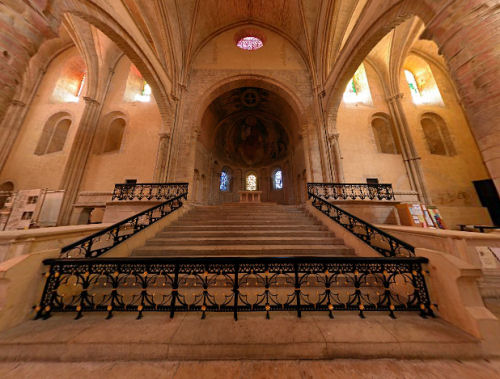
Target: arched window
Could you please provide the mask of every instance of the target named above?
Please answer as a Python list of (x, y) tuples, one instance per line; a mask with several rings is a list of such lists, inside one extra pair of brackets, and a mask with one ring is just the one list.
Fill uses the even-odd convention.
[(227, 169), (223, 169), (221, 172), (220, 179), (220, 187), (219, 185), (220, 191), (221, 191), (225, 192), (230, 190), (230, 175)]
[(255, 173), (248, 173), (246, 177), (246, 185), (245, 187), (247, 191), (256, 191), (257, 189), (257, 177)]
[(424, 61), (412, 59), (410, 63), (417, 68), (412, 71), (406, 69), (403, 71), (411, 93), (413, 103), (418, 105), (423, 104), (430, 104), (443, 106), (444, 103), (431, 70), (429, 66)]
[(400, 154), (400, 148), (396, 141), (394, 137), (393, 128), (392, 124), (390, 120), (389, 116), (383, 113), (378, 113), (374, 115), (371, 123), (377, 147), (378, 153), (393, 154)]
[(85, 64), (81, 56), (77, 55), (74, 55), (65, 61), (59, 72), (59, 76), (51, 96), (51, 101), (57, 103), (78, 102), (84, 88), (87, 77)]
[(44, 127), (35, 151), (35, 155), (42, 155), (60, 151), (63, 150), (68, 131), (71, 125), (70, 115), (66, 113), (59, 113), (49, 118)]
[(150, 102), (151, 98), (152, 92), (151, 86), (145, 81), (140, 72), (135, 65), (131, 64), (124, 94), (124, 100), (127, 102)]
[(343, 100), (345, 103), (352, 104), (360, 103), (368, 105), (372, 105), (373, 103), (370, 90), (366, 73), (365, 68), (363, 64), (361, 64), (355, 73), (353, 77), (349, 82), (347, 86), (343, 96)]
[(452, 156), (456, 154), (456, 150), (452, 141), (447, 125), (441, 117), (433, 113), (427, 113), (422, 116), (421, 122), (422, 128), (429, 150), (431, 154)]
[(420, 100), (421, 94), (417, 83), (414, 75), (411, 71), (407, 70), (404, 70), (405, 77), (411, 92), (411, 94), (414, 100), (414, 102), (416, 98), (419, 102)]
[(103, 153), (116, 151), (120, 150), (122, 142), (124, 132), (126, 124), (125, 120), (122, 118), (115, 118), (109, 125), (107, 129), (106, 135), (103, 148)]
[(272, 177), (273, 187), (275, 190), (279, 190), (283, 189), (283, 177), (282, 170), (278, 168), (273, 173)]

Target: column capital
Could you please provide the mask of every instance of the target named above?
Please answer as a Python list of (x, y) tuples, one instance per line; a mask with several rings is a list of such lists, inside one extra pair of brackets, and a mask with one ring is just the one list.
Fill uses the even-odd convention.
[(11, 102), (12, 105), (21, 107), (25, 107), (26, 105), (25, 103), (19, 100), (15, 99), (14, 98)]
[(84, 96), (83, 98), (86, 103), (89, 104), (99, 105), (100, 103), (96, 100), (89, 97)]
[(389, 95), (386, 99), (389, 102), (394, 102), (403, 98), (404, 96), (405, 95), (402, 92), (398, 93)]
[(165, 139), (170, 139), (171, 135), (170, 132), (160, 132), (159, 134), (160, 138)]

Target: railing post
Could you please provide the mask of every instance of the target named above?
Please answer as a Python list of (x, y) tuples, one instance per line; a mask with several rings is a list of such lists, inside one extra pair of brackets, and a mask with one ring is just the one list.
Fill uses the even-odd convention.
[(300, 286), (300, 282), (298, 270), (298, 264), (294, 262), (295, 285), (295, 293), (297, 304), (297, 315), (300, 319), (301, 317), (301, 308), (300, 293), (301, 291)]
[(176, 300), (178, 296), (178, 283), (179, 267), (179, 263), (175, 263), (174, 276), (174, 280), (172, 284), (172, 295), (170, 309), (170, 318), (173, 318), (174, 316)]
[(234, 320), (237, 321), (238, 319), (238, 308), (239, 288), (239, 280), (238, 276), (239, 270), (239, 263), (235, 263), (234, 266), (234, 281), (233, 285), (234, 303)]

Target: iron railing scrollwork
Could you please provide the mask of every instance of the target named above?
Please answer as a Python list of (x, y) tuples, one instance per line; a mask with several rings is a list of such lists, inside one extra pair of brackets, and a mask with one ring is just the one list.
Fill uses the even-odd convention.
[(187, 187), (185, 192), (137, 214), (116, 223), (109, 227), (73, 243), (62, 248), (61, 253), (61, 257), (72, 258), (78, 258), (82, 257), (91, 258), (98, 257), (145, 228), (173, 212), (183, 205), (183, 199), (187, 200)]
[(181, 258), (154, 257), (150, 258), (50, 259), (43, 262), (49, 267), (41, 300), (36, 309), (36, 318), (48, 318), (54, 312), (74, 312), (77, 319), (87, 312), (106, 312), (109, 319), (116, 312), (137, 312), (140, 319), (144, 312), (169, 312), (172, 318), (176, 312), (199, 312), (204, 319), (209, 312), (231, 312), (236, 320), (239, 312), (263, 312), (268, 319), (273, 311), (295, 311), (300, 318), (303, 311), (326, 312), (332, 319), (337, 311), (357, 311), (360, 317), (365, 317), (365, 312), (384, 311), (394, 318), (397, 311), (416, 311), (425, 317), (433, 314), (422, 265), (428, 262), (426, 258), (308, 257), (227, 257)]
[(373, 200), (395, 200), (393, 189), (391, 184), (342, 183), (307, 183), (307, 191), (317, 196), (325, 199), (344, 200), (366, 200), (364, 199)]
[(410, 257), (415, 255), (415, 250), (413, 246), (399, 239), (368, 223), (356, 216), (346, 211), (318, 196), (314, 192), (308, 191), (308, 196), (312, 201), (313, 206), (331, 219), (336, 222), (366, 243), (372, 248), (386, 257)]
[(119, 201), (128, 200), (130, 201), (135, 200), (146, 200), (163, 201), (180, 195), (187, 192), (188, 187), (188, 183), (135, 183), (133, 184), (116, 184), (112, 196), (112, 200), (121, 200)]

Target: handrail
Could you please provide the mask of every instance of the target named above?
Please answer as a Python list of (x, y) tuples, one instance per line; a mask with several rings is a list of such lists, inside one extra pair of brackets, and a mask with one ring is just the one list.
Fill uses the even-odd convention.
[(353, 200), (357, 199), (366, 200), (364, 199), (375, 200), (375, 199), (382, 200), (395, 200), (393, 189), (391, 184), (385, 184), (379, 183), (375, 184), (359, 183), (308, 183), (307, 186), (308, 192), (312, 192), (317, 196), (327, 199), (332, 198), (336, 200), (338, 199), (345, 200), (349, 199)]
[(369, 257), (176, 257), (73, 259), (50, 259), (43, 261), (49, 268), (43, 293), (39, 304), (36, 308), (36, 318), (49, 318), (52, 312), (75, 312), (78, 319), (86, 312), (107, 312), (107, 318), (113, 317), (113, 312), (137, 312), (140, 319), (145, 311), (170, 312), (170, 318), (177, 312), (200, 312), (203, 319), (210, 312), (231, 312), (236, 320), (239, 312), (265, 312), (267, 319), (272, 311), (295, 311), (300, 318), (303, 311), (318, 311), (327, 313), (331, 318), (336, 311), (357, 311), (362, 318), (367, 311), (386, 311), (394, 319), (396, 311), (417, 311), (424, 317), (433, 314), (422, 265), (429, 262), (425, 257), (397, 258)]
[(98, 257), (140, 231), (178, 209), (183, 205), (182, 198), (187, 199), (187, 188), (184, 193), (170, 199), (118, 222), (109, 227), (66, 246), (61, 249), (61, 256), (69, 258), (80, 257), (92, 258), (93, 257)]
[(113, 191), (112, 200), (128, 200), (130, 201), (135, 199), (140, 200), (144, 199), (149, 200), (166, 200), (179, 195), (187, 191), (188, 187), (188, 183), (132, 183), (128, 184), (115, 184), (115, 187)]
[(393, 236), (371, 224), (329, 202), (309, 191), (308, 192), (308, 197), (313, 199), (312, 204), (314, 207), (359, 238), (373, 249), (386, 257), (394, 257), (398, 256), (407, 257), (415, 256), (415, 248), (411, 245)]

